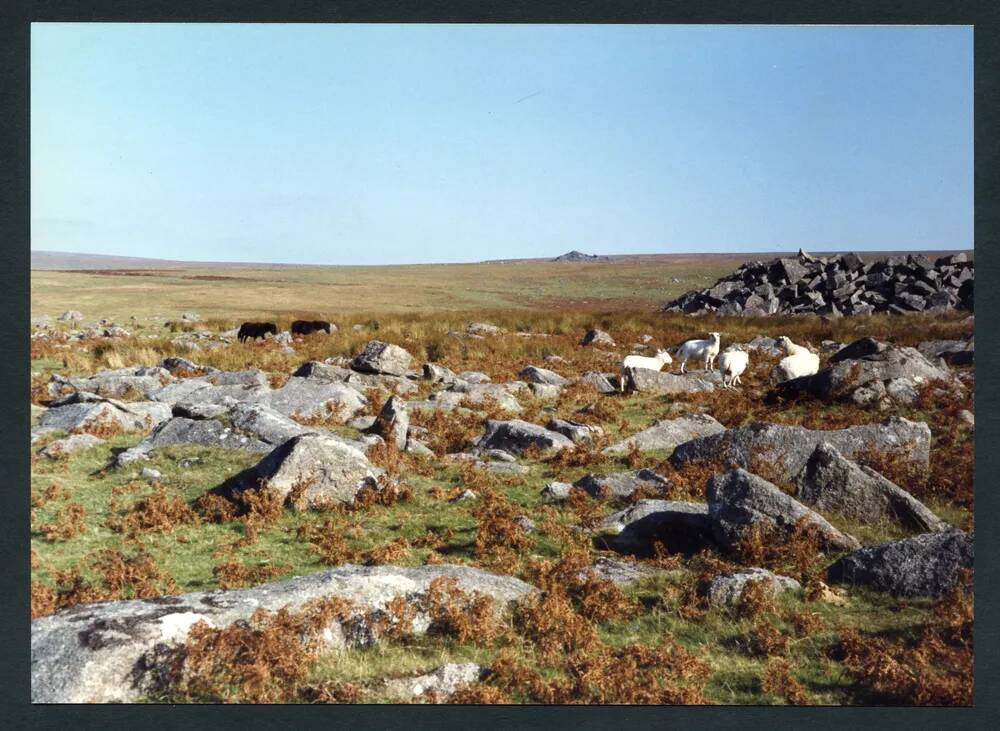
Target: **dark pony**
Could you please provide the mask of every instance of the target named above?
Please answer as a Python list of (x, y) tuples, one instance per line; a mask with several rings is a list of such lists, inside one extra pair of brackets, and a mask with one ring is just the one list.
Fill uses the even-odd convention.
[(329, 335), (331, 332), (331, 323), (326, 321), (318, 320), (313, 321), (303, 320), (297, 320), (292, 323), (291, 328), (292, 334), (307, 335), (317, 332), (324, 331)]
[(240, 343), (250, 339), (263, 338), (269, 333), (273, 335), (277, 335), (277, 327), (274, 323), (258, 322), (245, 322), (240, 326), (237, 337)]

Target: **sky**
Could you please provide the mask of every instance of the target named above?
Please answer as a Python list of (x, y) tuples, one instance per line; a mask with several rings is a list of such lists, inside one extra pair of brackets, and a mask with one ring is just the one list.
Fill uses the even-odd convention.
[(438, 25), (35, 24), (31, 35), (31, 249), (193, 260), (333, 264), (425, 263), (554, 256), (573, 249), (597, 254), (928, 249), (973, 247), (973, 36), (971, 26), (925, 27)]

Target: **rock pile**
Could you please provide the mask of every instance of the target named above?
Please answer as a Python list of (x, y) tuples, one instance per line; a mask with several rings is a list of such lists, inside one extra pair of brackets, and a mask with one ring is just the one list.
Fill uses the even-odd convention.
[(932, 262), (923, 255), (896, 256), (867, 263), (854, 253), (827, 257), (815, 257), (800, 249), (797, 256), (778, 258), (769, 262), (754, 261), (744, 264), (732, 274), (719, 280), (711, 288), (691, 291), (663, 306), (662, 311), (680, 311), (688, 314), (714, 312), (720, 315), (761, 316), (765, 315), (813, 313), (837, 316), (845, 314), (856, 315), (884, 312), (899, 314), (916, 311), (941, 311), (957, 308), (973, 310), (974, 265), (963, 252), (943, 257)]

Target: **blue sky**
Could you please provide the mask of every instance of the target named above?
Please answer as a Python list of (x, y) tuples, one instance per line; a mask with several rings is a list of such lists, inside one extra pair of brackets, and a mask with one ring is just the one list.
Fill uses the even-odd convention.
[(32, 248), (192, 260), (346, 264), (442, 262), (557, 255), (571, 249), (600, 254), (746, 251), (970, 248), (973, 241), (973, 68), (971, 27), (178, 25), (34, 24), (32, 28)]

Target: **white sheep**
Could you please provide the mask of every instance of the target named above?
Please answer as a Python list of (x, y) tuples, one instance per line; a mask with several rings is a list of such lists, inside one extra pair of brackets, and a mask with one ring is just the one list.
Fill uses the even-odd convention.
[(686, 373), (686, 362), (690, 359), (703, 359), (705, 370), (713, 369), (715, 359), (720, 349), (721, 338), (719, 332), (711, 332), (708, 339), (701, 340), (697, 339), (684, 342), (677, 350), (676, 354), (681, 363), (681, 373)]
[(621, 365), (621, 391), (624, 392), (626, 370), (630, 368), (642, 368), (660, 371), (663, 366), (672, 362), (672, 358), (667, 350), (658, 350), (656, 356), (652, 357), (637, 355), (629, 355), (625, 357)]
[(782, 336), (777, 339), (779, 346), (783, 347), (788, 355), (780, 361), (774, 373), (776, 378), (779, 382), (816, 374), (819, 369), (819, 356), (813, 353), (803, 346), (797, 345), (786, 336)]
[(735, 385), (740, 382), (740, 376), (747, 369), (749, 358), (749, 353), (743, 350), (735, 349), (729, 349), (719, 355), (719, 367), (722, 374), (723, 388), (735, 388)]

